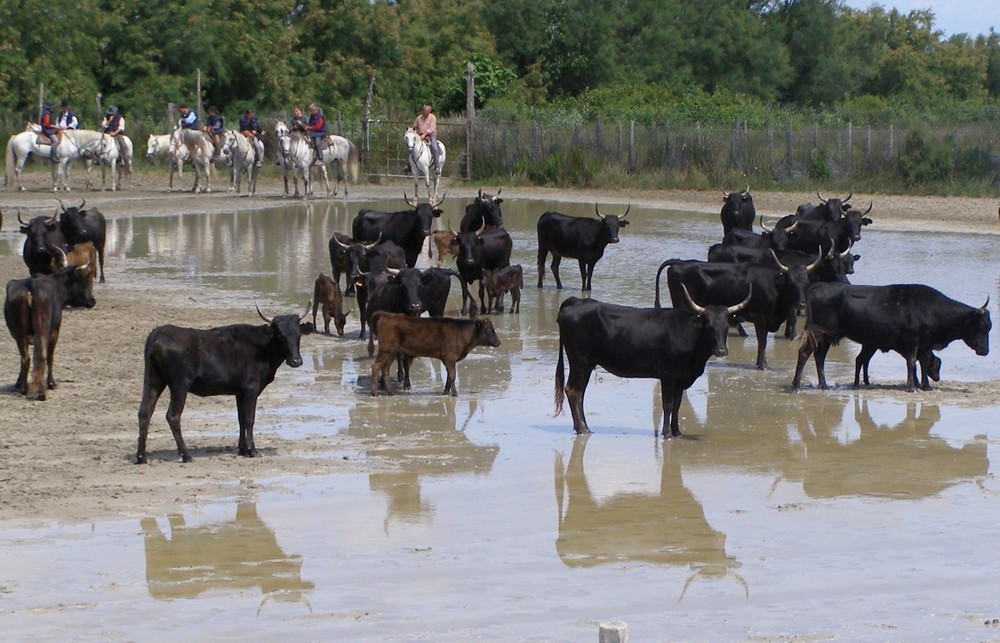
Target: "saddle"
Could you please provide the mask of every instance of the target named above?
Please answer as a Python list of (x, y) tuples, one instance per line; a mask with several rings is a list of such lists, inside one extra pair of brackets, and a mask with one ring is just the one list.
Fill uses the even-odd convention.
[(51, 138), (43, 133), (39, 132), (36, 136), (36, 145), (52, 145), (52, 141)]

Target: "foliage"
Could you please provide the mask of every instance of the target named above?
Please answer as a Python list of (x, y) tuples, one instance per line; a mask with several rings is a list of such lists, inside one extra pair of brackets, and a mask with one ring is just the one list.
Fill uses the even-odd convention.
[[(517, 77), (514, 71), (483, 54), (474, 54), (470, 57), (474, 70), (474, 101), (476, 109), (481, 109), (491, 98), (504, 96)], [(440, 107), (439, 111), (447, 113), (464, 113), (466, 105), (466, 70), (464, 65), (461, 70), (453, 76), (452, 80), (439, 103)]]
[(950, 146), (946, 144), (933, 144), (921, 131), (919, 127), (914, 127), (908, 132), (904, 141), (903, 150), (897, 164), (899, 173), (904, 183), (908, 187), (946, 181), (950, 178), (952, 163)]

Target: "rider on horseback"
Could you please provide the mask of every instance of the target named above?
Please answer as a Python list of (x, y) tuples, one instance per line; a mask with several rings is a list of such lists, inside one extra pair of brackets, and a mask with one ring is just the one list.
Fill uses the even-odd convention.
[(52, 162), (56, 161), (57, 148), (60, 139), (59, 136), (60, 131), (54, 121), (52, 111), (54, 107), (53, 103), (49, 101), (44, 103), (43, 109), (40, 120), (40, 125), (41, 131), (45, 136), (49, 138), (51, 147), (50, 158)]
[(184, 104), (180, 104), (179, 109), (181, 117), (178, 122), (178, 127), (182, 129), (191, 129), (198, 130), (197, 114), (187, 106)]
[(429, 143), (435, 168), (439, 165), (439, 158), (440, 154), (437, 143), (436, 117), (432, 112), (432, 107), (429, 103), (425, 103), (420, 114), (416, 118), (413, 124), (412, 128), (421, 138)]
[(69, 101), (63, 100), (61, 106), (56, 122), (57, 127), (61, 130), (70, 129), (79, 129), (79, 122), (77, 116), (70, 110), (68, 102)]
[(224, 120), (223, 116), (219, 115), (215, 106), (209, 106), (206, 110), (208, 115), (205, 120), (205, 124), (203, 131), (210, 136), (216, 149), (216, 155), (218, 155), (218, 150), (222, 144), (222, 138), (224, 134)]
[(315, 165), (319, 166), (323, 166), (321, 141), (327, 136), (327, 131), (325, 119), (321, 111), (316, 104), (309, 104), (310, 116), (305, 128), (313, 144), (316, 155)]
[(293, 107), (293, 115), (289, 129), (293, 132), (306, 132), (307, 119), (304, 115), (300, 106), (297, 105)]
[[(263, 166), (263, 144), (261, 140), (264, 132), (259, 125), (258, 120), (251, 109), (248, 108), (243, 115), (239, 116), (239, 128), (241, 132), (251, 143), (254, 149), (255, 163), (257, 167)], [(232, 159), (230, 159), (230, 165), (232, 165)]]
[(118, 112), (118, 108), (114, 105), (112, 105), (107, 108), (105, 117), (102, 122), (102, 131), (112, 137), (115, 141), (119, 150), (119, 158), (126, 159), (127, 153), (124, 139), (125, 123), (125, 118)]

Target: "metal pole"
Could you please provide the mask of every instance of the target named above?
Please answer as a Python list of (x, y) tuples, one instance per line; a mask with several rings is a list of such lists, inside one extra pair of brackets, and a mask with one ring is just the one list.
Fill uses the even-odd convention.
[(466, 132), (467, 140), (466, 157), (465, 178), (470, 181), (472, 177), (473, 142), (474, 140), (474, 124), (475, 112), (474, 89), (474, 66), (472, 62), (468, 60), (466, 71)]

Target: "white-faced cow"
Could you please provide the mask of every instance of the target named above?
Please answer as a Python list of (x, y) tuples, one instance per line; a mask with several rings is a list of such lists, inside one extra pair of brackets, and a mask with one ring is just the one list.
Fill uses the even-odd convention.
[(257, 312), (267, 325), (239, 324), (204, 330), (167, 325), (154, 328), (147, 337), (144, 352), (145, 367), (142, 397), (138, 414), (139, 433), (136, 463), (147, 463), (147, 437), (150, 420), (158, 399), (166, 388), (170, 388), (170, 402), (166, 415), (182, 461), (190, 462), (191, 458), (182, 436), (180, 420), (189, 393), (201, 396), (233, 395), (236, 400), (240, 430), (238, 446), (238, 454), (249, 458), (258, 456), (253, 434), (258, 397), (273, 380), (277, 370), (283, 362), (296, 369), (304, 363), (300, 353), (300, 337), (314, 332), (314, 325), (301, 323), (305, 316), (284, 315), (269, 319), (258, 308)]
[[(792, 388), (799, 389), (804, 365), (810, 356), (814, 355), (819, 388), (827, 388), (824, 370), (827, 352), (832, 344), (845, 337), (862, 345), (864, 354), (877, 350), (898, 352), (906, 361), (906, 389), (915, 391), (915, 365), (922, 351), (940, 350), (956, 340), (962, 340), (979, 355), (984, 356), (989, 353), (989, 332), (992, 326), (987, 303), (977, 308), (952, 300), (937, 290), (923, 284), (898, 284), (882, 286), (861, 286), (838, 283), (819, 283), (809, 286), (806, 324), (803, 332), (804, 340), (800, 348)], [(857, 361), (856, 371), (864, 362)]]
[(554, 212), (544, 212), (537, 222), (538, 252), (537, 264), (539, 273), (537, 287), (542, 289), (545, 269), (545, 260), (550, 252), (552, 256), (551, 269), (558, 289), (562, 288), (559, 272), (559, 266), (562, 258), (578, 259), (583, 291), (591, 291), (593, 270), (598, 260), (602, 258), (607, 244), (617, 244), (619, 240), (619, 229), (630, 224), (625, 218), (629, 214), (630, 204), (623, 215), (602, 215), (595, 203), (596, 219), (576, 217)]
[[(662, 433), (666, 438), (669, 424), (671, 436), (681, 436), (678, 413), (683, 394), (703, 373), (709, 358), (727, 356), (728, 319), (750, 302), (750, 294), (741, 302), (732, 306), (699, 306), (688, 298), (691, 310), (629, 307), (570, 297), (561, 304), (557, 319), (560, 335), (558, 361), (555, 374), (555, 413), (561, 414), (564, 396), (568, 399), (576, 434), (590, 433), (584, 412), (584, 397), (592, 372), (598, 366), (619, 377), (656, 379), (660, 381), (664, 418)], [(568, 381), (564, 376), (564, 351), (570, 367)]]

